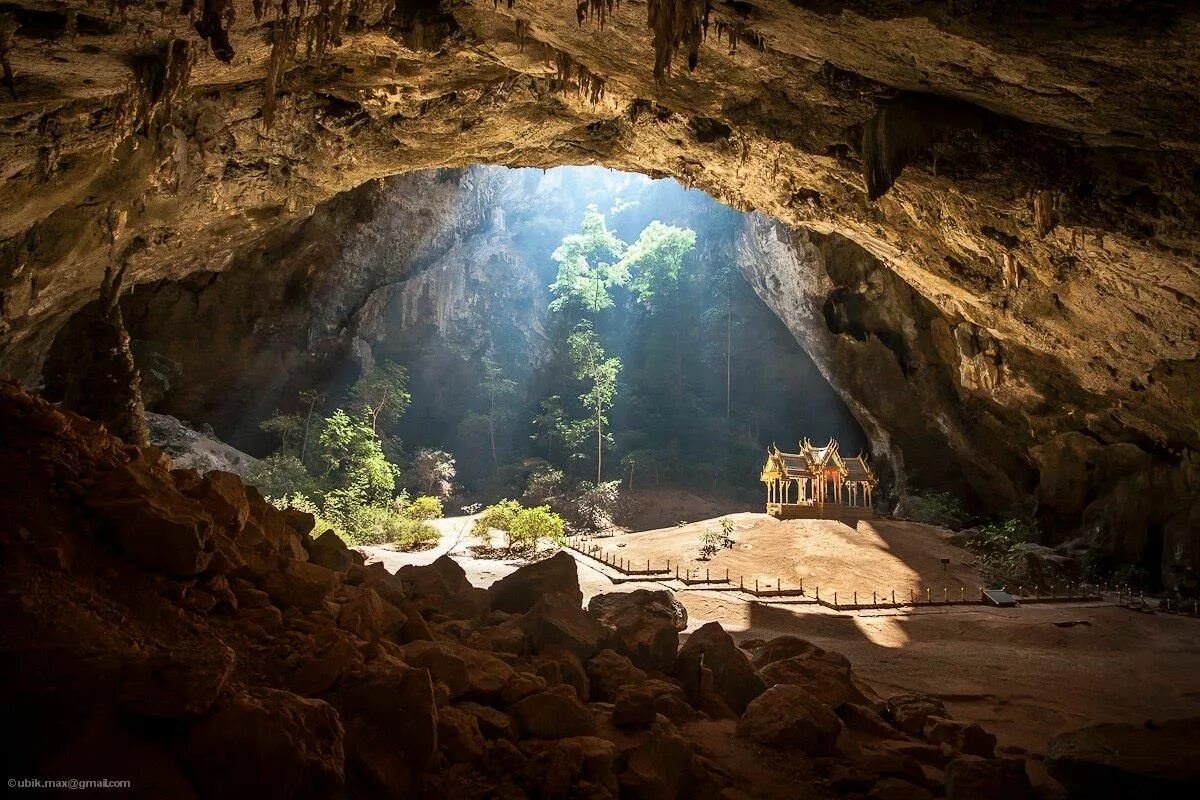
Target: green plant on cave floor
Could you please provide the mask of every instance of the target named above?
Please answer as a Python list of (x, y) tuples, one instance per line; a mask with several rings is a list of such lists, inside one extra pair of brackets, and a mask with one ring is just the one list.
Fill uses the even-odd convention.
[(909, 508), (907, 518), (913, 521), (957, 530), (962, 526), (965, 516), (959, 499), (948, 493), (925, 493), (923, 494), (910, 494), (908, 498)]

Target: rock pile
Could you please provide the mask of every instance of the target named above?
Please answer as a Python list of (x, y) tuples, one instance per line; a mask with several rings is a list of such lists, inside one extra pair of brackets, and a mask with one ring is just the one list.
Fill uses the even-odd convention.
[(667, 591), (600, 595), (584, 611), (573, 559), (564, 553), (519, 570), (485, 590), (475, 587), (448, 557), (392, 574), (326, 533), (314, 537), (312, 516), (277, 510), (233, 474), (176, 469), (157, 449), (127, 447), (90, 421), (57, 410), (9, 384), (0, 384), (0, 571), (3, 575), (0, 704), (17, 741), (8, 754), (23, 774), (125, 779), (150, 796), (289, 798), (347, 797), (724, 798), (791, 796), (800, 782), (841, 794), (885, 798), (1021, 796), (1029, 790), (1021, 760), (994, 759), (995, 739), (976, 726), (953, 721), (937, 699), (905, 694), (884, 702), (858, 682), (847, 659), (791, 636), (772, 639), (746, 652), (717, 623), (704, 624), (677, 649), (686, 614)]

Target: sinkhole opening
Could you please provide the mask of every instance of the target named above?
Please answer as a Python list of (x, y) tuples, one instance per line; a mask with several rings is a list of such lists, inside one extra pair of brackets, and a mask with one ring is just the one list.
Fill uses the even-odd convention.
[[(121, 300), (153, 433), (179, 464), (207, 446), (183, 441), (175, 420), (234, 449), (222, 457), (272, 498), (288, 497), (322, 517), (355, 527), (347, 508), (403, 497), (437, 496), (447, 514), (507, 499), (583, 514), (611, 515), (618, 524), (664, 526), (738, 510), (763, 510), (761, 471), (769, 447), (795, 452), (803, 438), (820, 445), (833, 438), (847, 457), (867, 449), (865, 433), (795, 337), (743, 276), (747, 215), (673, 181), (593, 167), (560, 167), (548, 170), (479, 166), (405, 174), (354, 190), (315, 210), (304, 223), (273, 235), (220, 271), (204, 269), (181, 280), (138, 286)], [(46, 368), (47, 388), (61, 395), (76, 356), (70, 324), (56, 342)]]

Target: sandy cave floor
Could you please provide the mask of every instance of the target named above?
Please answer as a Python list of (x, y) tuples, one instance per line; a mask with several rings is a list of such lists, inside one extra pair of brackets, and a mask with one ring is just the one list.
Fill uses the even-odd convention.
[[(689, 630), (715, 619), (737, 638), (797, 635), (850, 657), (856, 672), (884, 697), (906, 689), (940, 696), (956, 718), (976, 721), (997, 735), (1001, 745), (1042, 753), (1048, 738), (1059, 732), (1102, 721), (1138, 723), (1200, 714), (1200, 619), (1141, 614), (1106, 603), (1034, 605), (1011, 609), (956, 606), (848, 613), (807, 604), (758, 602), (740, 594), (682, 587), (676, 581), (614, 583), (594, 561), (573, 552), (580, 564), (579, 577), (585, 600), (602, 592), (671, 588), (689, 611)], [(762, 514), (738, 513), (734, 548), (714, 557), (710, 568), (767, 580), (778, 572), (786, 584), (803, 577), (806, 585), (845, 586), (847, 591), (933, 586), (979, 586), (979, 578), (969, 566), (969, 554), (946, 542), (946, 532), (928, 526), (882, 519), (859, 523), (857, 530), (831, 521), (795, 520), (781, 523)], [(442, 536), (436, 548), (414, 552), (365, 547), (368, 556), (394, 570), (406, 564), (426, 564), (447, 552), (463, 567), (473, 584), (485, 587), (525, 563), (522, 559), (479, 558), (472, 554), (471, 518), (459, 517), (435, 521)], [(660, 559), (698, 541), (699, 526), (717, 524), (711, 520), (672, 528), (624, 534), (598, 540), (607, 549), (635, 559)], [(944, 572), (941, 558), (952, 559)]]

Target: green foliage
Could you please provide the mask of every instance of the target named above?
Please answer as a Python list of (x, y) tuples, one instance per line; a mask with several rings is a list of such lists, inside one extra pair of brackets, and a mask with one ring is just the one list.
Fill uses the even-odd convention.
[(976, 554), (976, 566), (992, 585), (1011, 585), (1020, 583), (1026, 576), (1025, 553), (1019, 546), (1036, 541), (1038, 529), (1034, 523), (1019, 519), (1010, 519), (987, 524), (967, 532), (964, 544)]
[(536, 550), (543, 540), (548, 540), (557, 546), (565, 543), (565, 524), (563, 518), (554, 512), (546, 504), (532, 508), (523, 508), (517, 512), (510, 525), (509, 531), (509, 549), (528, 550)]
[(258, 425), (261, 430), (276, 437), (280, 451), (284, 453), (298, 453), (303, 438), (305, 427), (305, 417), (299, 414), (282, 413), (278, 410)]
[(324, 470), (324, 479), (336, 488), (331, 494), (340, 495), (339, 505), (352, 504), (377, 504), (389, 502), (395, 489), (395, 470), (384, 454), (380, 440), (373, 429), (371, 414), (365, 410), (357, 419), (338, 408), (325, 422), (320, 435), (320, 460)]
[(719, 522), (721, 529), (721, 545), (726, 548), (732, 548), (733, 544), (732, 535), (735, 528), (734, 522), (729, 517), (720, 517)]
[(964, 518), (964, 514), (961, 504), (957, 498), (947, 493), (931, 493), (922, 495), (909, 494), (909, 504), (908, 519), (921, 523), (955, 529), (961, 528)]
[(440, 498), (432, 496), (419, 496), (403, 507), (402, 512), (404, 516), (417, 521), (425, 521), (443, 517), (443, 504)]
[(246, 483), (256, 486), (265, 497), (281, 497), (298, 493), (304, 495), (311, 494), (315, 488), (315, 484), (304, 465), (297, 456), (281, 451), (258, 460), (244, 475)]
[(456, 459), (446, 451), (428, 448), (423, 448), (416, 451), (411, 460), (409, 469), (406, 477), (409, 484), (429, 495), (445, 499), (452, 494), (452, 482), (456, 475)]
[(544, 466), (533, 471), (527, 479), (522, 498), (525, 502), (539, 504), (553, 500), (562, 489), (565, 479), (563, 471), (551, 466)]
[(601, 481), (604, 440), (604, 431), (608, 421), (603, 411), (612, 405), (616, 392), (617, 377), (622, 366), (620, 358), (608, 357), (590, 323), (586, 320), (578, 324), (568, 339), (568, 346), (577, 379), (585, 383), (588, 388), (580, 397), (583, 406), (593, 412), (594, 429), (596, 434), (596, 448), (597, 482)]
[(360, 377), (350, 390), (350, 397), (354, 408), (362, 410), (367, 415), (373, 434), (392, 429), (408, 407), (412, 399), (408, 387), (408, 374), (404, 367), (394, 362), (387, 361), (377, 365)]
[(522, 508), (519, 502), (513, 500), (504, 499), (485, 507), (474, 523), (472, 530), (473, 535), (477, 538), (486, 546), (490, 546), (492, 530), (498, 530), (506, 533), (511, 530), (513, 521)]
[(664, 224), (656, 219), (643, 229), (637, 241), (627, 249), (620, 263), (631, 277), (629, 287), (641, 304), (649, 305), (655, 298), (674, 291), (678, 284), (684, 257), (694, 250), (696, 242), (696, 233), (689, 229)]
[(551, 257), (560, 265), (556, 279), (549, 289), (555, 297), (549, 308), (554, 311), (576, 308), (595, 313), (612, 307), (614, 303), (610, 290), (615, 286), (624, 286), (629, 280), (628, 272), (619, 261), (626, 245), (608, 230), (605, 219), (595, 205), (590, 205), (585, 214), (579, 233), (566, 236)]
[(562, 399), (559, 395), (551, 395), (541, 401), (539, 413), (532, 419), (533, 433), (530, 437), (537, 445), (546, 447), (546, 459), (554, 459), (555, 444), (562, 445), (568, 436), (565, 427), (567, 420), (563, 406)]
[(709, 560), (720, 548), (721, 535), (718, 531), (705, 527), (700, 531), (700, 560)]
[(578, 527), (594, 530), (604, 530), (611, 527), (619, 509), (621, 500), (620, 481), (609, 481), (596, 484), (583, 480), (578, 485), (574, 508), (570, 510), (571, 521)]

